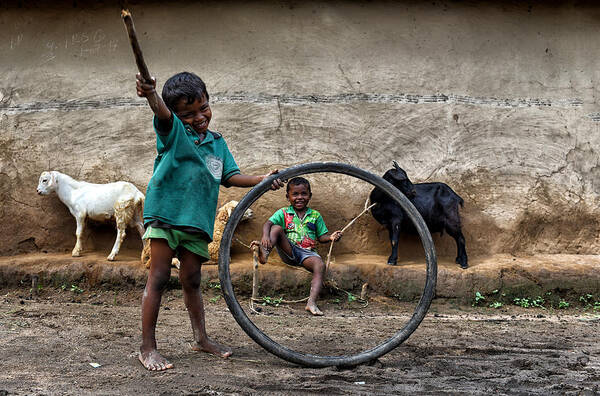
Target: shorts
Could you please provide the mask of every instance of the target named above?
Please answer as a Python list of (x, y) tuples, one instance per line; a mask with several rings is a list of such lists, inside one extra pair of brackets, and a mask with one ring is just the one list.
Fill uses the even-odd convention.
[(314, 251), (302, 248), (294, 243), (288, 239), (289, 242), (292, 248), (292, 257), (288, 256), (287, 253), (278, 247), (276, 247), (278, 253), (281, 258), (286, 264), (294, 266), (301, 266), (304, 260), (310, 257), (320, 257), (320, 255)]
[(181, 231), (174, 229), (156, 228), (149, 226), (141, 239), (165, 239), (172, 250), (177, 251), (177, 247), (182, 247), (199, 256), (209, 259), (210, 257), (208, 250), (208, 241), (200, 234), (194, 234)]

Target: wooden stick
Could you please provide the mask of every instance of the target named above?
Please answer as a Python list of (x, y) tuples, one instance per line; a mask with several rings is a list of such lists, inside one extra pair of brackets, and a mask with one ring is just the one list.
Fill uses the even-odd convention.
[(38, 282), (39, 278), (38, 275), (32, 275), (31, 279), (32, 283), (32, 294), (36, 296), (38, 296), (39, 292), (38, 291)]
[(253, 276), (252, 295), (251, 299), (253, 301), (258, 298), (259, 285), (258, 282), (258, 251), (259, 247), (255, 246), (252, 248), (253, 256)]
[(127, 31), (134, 55), (137, 66), (140, 73), (142, 77), (145, 81), (149, 83), (151, 81), (151, 77), (147, 67), (144, 60), (141, 48), (137, 39), (135, 28), (133, 23), (132, 16), (129, 10), (123, 9), (121, 12), (121, 16), (125, 25)]
[(368, 283), (364, 283), (362, 286), (361, 290), (360, 299), (366, 301), (368, 296)]
[[(370, 206), (366, 207), (365, 208), (362, 212), (346, 225), (341, 231), (342, 233), (347, 229), (361, 216), (374, 206), (376, 204), (371, 204)], [(325, 273), (327, 274), (329, 267), (334, 241), (332, 239), (330, 246), (327, 258), (326, 265)]]
[[(147, 83), (152, 83), (152, 78), (144, 60), (141, 48), (138, 41), (135, 29), (130, 11), (127, 9), (121, 9), (121, 15), (127, 31), (134, 55), (138, 70), (143, 79)], [(150, 107), (154, 110), (158, 109), (158, 102), (156, 94), (147, 97)]]

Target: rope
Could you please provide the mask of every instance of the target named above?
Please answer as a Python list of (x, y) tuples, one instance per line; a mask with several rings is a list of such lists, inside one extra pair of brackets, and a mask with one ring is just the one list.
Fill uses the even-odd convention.
[(234, 236), (235, 237), (233, 237), (235, 241), (239, 243), (243, 246), (251, 250), (253, 250), (253, 249), (250, 245), (246, 244), (243, 242), (238, 238)]

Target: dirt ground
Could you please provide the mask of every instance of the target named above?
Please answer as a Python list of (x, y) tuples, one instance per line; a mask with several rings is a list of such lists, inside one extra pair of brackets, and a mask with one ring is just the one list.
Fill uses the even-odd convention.
[[(165, 372), (147, 372), (137, 361), (137, 352), (140, 341), (140, 288), (100, 289), (85, 290), (75, 285), (41, 289), (38, 296), (32, 295), (28, 284), (20, 288), (3, 288), (0, 297), (0, 354), (3, 360), (0, 375), (0, 395), (81, 394), (207, 394), (211, 395), (230, 394), (455, 394), (597, 394), (600, 390), (600, 345), (597, 340), (600, 323), (600, 313), (592, 310), (525, 309), (508, 305), (499, 309), (458, 305), (450, 300), (436, 299), (423, 322), (406, 342), (372, 364), (348, 369), (331, 368), (311, 369), (295, 366), (268, 353), (250, 339), (235, 322), (215, 284), (204, 292), (209, 336), (233, 348), (234, 355), (226, 360), (190, 350), (191, 332), (180, 289), (166, 291), (159, 319), (157, 336), (160, 349), (176, 366)], [(334, 294), (326, 294), (320, 302), (326, 316), (316, 319), (303, 312), (303, 303), (259, 306), (262, 312), (249, 316), (266, 334), (281, 344), (299, 351), (327, 355), (356, 353), (381, 343), (402, 327), (414, 309), (414, 304), (372, 295), (367, 306)]]

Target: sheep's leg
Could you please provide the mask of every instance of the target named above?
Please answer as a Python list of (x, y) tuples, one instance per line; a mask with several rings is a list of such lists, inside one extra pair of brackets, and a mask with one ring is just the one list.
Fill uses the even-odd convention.
[(144, 236), (145, 230), (142, 222), (138, 221), (136, 221), (134, 225), (135, 230), (136, 229), (140, 236), (140, 238)]
[[(107, 258), (109, 261), (113, 261), (118, 253), (121, 245), (125, 237), (127, 225), (137, 216), (135, 212), (136, 208), (135, 200), (132, 197), (127, 199), (121, 199), (115, 202), (114, 206), (117, 234), (114, 245), (111, 252)], [(141, 232), (140, 228), (137, 232)]]
[(82, 245), (82, 237), (83, 231), (85, 227), (85, 220), (86, 216), (85, 214), (81, 214), (76, 216), (75, 217), (77, 225), (76, 232), (76, 243), (74, 248), (72, 251), (72, 256), (74, 257), (78, 257), (81, 255)]
[(119, 253), (120, 247), (125, 237), (126, 233), (126, 223), (121, 219), (117, 218), (117, 235), (111, 252), (107, 258), (110, 261), (114, 261), (117, 254)]
[(144, 209), (140, 209), (136, 211), (135, 211), (132, 217), (132, 219), (129, 223), (129, 226), (135, 228), (141, 237), (143, 237), (145, 230), (143, 223), (143, 220), (141, 210), (143, 210)]
[(460, 265), (464, 269), (468, 268), (468, 256), (467, 258), (465, 239), (460, 229), (447, 229), (448, 234), (454, 238), (456, 242), (457, 246), (457, 252), (456, 263)]
[(150, 268), (150, 264), (151, 256), (150, 251), (151, 253), (151, 239), (146, 239), (148, 240), (143, 241), (143, 247), (140, 259), (142, 264), (147, 268)]
[[(146, 268), (149, 268), (150, 250), (150, 239), (144, 240), (142, 239), (142, 247), (143, 245), (141, 256), (141, 262), (146, 265)], [(140, 236), (141, 239), (145, 232), (145, 230), (142, 222), (137, 215), (133, 220), (130, 225), (136, 229)]]
[[(137, 220), (133, 220), (133, 227), (136, 229), (140, 236), (140, 238), (142, 238), (145, 232), (145, 230), (142, 222)], [(145, 255), (144, 251), (148, 251), (147, 257), (148, 259), (148, 263), (149, 263), (149, 255), (150, 250), (149, 245), (149, 239), (145, 240), (142, 239), (142, 245), (143, 249), (142, 256), (142, 263), (144, 263), (144, 259)], [(145, 266), (149, 269), (149, 264)]]
[(398, 256), (398, 248), (400, 229), (400, 224), (391, 224), (388, 229), (389, 233), (392, 250), (391, 255), (389, 256), (387, 264), (390, 265), (396, 265)]

